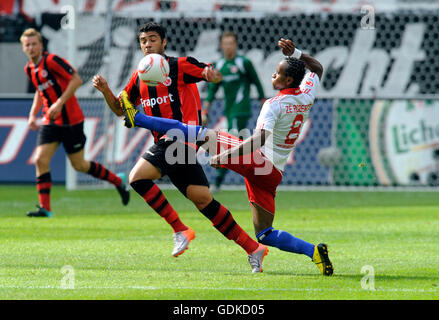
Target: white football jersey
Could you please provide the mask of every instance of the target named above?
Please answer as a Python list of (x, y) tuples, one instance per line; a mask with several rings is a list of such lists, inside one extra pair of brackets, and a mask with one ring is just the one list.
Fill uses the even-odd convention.
[(290, 88), (282, 90), (274, 97), (266, 101), (262, 107), (260, 114), (258, 118), (256, 128), (266, 130), (271, 132), (271, 134), (261, 149), (266, 158), (270, 160), (278, 170), (283, 171), (289, 157), (299, 136), (301, 128), (307, 119), (315, 98), (315, 92), (319, 82), (319, 78), (316, 73), (308, 72), (305, 76), (299, 88)]

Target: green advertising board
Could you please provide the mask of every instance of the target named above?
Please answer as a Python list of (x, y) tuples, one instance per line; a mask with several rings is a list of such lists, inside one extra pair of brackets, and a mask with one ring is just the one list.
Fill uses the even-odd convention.
[(439, 165), (439, 101), (419, 100), (364, 100), (352, 99), (350, 100), (339, 100), (335, 108), (335, 144), (340, 153), (340, 157), (333, 169), (333, 180), (336, 185), (373, 186), (378, 185), (389, 186), (426, 185), (438, 185)]

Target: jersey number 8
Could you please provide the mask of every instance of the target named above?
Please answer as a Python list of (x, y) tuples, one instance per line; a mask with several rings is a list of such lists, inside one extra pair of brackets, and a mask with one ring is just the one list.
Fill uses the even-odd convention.
[(286, 137), (285, 144), (292, 145), (293, 145), (299, 136), (301, 125), (302, 127), (304, 117), (303, 116), (302, 114), (297, 114), (292, 123), (291, 129), (287, 135)]

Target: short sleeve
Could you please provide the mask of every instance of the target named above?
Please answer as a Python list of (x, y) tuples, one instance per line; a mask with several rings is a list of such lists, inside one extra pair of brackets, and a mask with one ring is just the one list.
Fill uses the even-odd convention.
[(273, 132), (278, 116), (279, 116), (280, 108), (279, 104), (273, 99), (271, 99), (266, 101), (262, 107), (260, 114), (257, 121), (256, 128), (257, 129), (261, 129), (269, 131), (269, 132)]
[(70, 80), (72, 76), (76, 71), (68, 62), (68, 61), (54, 54), (50, 54), (47, 60), (47, 66), (49, 70), (68, 80)]
[(181, 71), (182, 75), (182, 79), (184, 83), (195, 83), (201, 81), (205, 80), (204, 79), (202, 75), (204, 68), (208, 65), (199, 61), (192, 57), (186, 57), (182, 58), (179, 58), (179, 74)]
[(308, 95), (313, 101), (315, 97), (316, 90), (319, 84), (319, 78), (317, 74), (312, 72), (308, 72), (305, 76), (301, 83), (300, 88), (303, 94)]

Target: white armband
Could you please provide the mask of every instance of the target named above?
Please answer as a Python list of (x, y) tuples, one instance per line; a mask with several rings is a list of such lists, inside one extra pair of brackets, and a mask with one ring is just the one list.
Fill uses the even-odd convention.
[(293, 53), (290, 57), (297, 58), (295, 59), (300, 59), (301, 55), (302, 55), (302, 51), (301, 51), (298, 49), (296, 47)]

